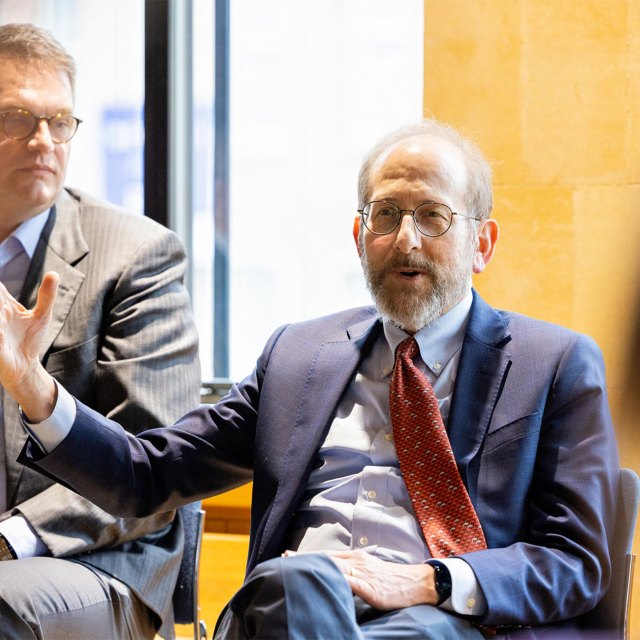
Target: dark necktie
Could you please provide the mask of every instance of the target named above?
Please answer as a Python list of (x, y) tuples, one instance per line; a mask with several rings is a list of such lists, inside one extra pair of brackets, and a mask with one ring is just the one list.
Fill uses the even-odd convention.
[(390, 387), (390, 411), (394, 440), (401, 471), (416, 515), (432, 557), (437, 558), (449, 557), (462, 553), (486, 549), (486, 543), (481, 526), (457, 467), (439, 409), (437, 398), (427, 377), (418, 370), (412, 361), (420, 353), (416, 341), (411, 337), (400, 343), (396, 351), (396, 360)]

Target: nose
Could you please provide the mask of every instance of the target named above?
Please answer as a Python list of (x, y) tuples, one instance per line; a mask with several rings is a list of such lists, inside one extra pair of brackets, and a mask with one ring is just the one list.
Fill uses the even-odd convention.
[(406, 254), (408, 254), (421, 248), (422, 237), (415, 224), (411, 212), (405, 212), (401, 220), (396, 233), (395, 246), (396, 250)]
[(51, 137), (47, 121), (43, 119), (39, 121), (36, 129), (29, 140), (28, 145), (33, 148), (42, 149), (49, 151), (55, 147)]

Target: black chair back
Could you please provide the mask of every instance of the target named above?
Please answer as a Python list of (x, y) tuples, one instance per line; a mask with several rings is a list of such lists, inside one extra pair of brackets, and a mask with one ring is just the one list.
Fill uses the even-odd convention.
[(195, 502), (183, 506), (178, 511), (183, 524), (184, 540), (184, 550), (177, 581), (173, 596), (174, 619), (177, 624), (194, 624), (194, 640), (206, 639), (205, 623), (199, 620), (198, 593), (198, 576), (204, 524), (204, 512), (201, 508), (201, 502)]
[(632, 548), (638, 513), (638, 506), (640, 498), (640, 478), (632, 469), (621, 469), (616, 522), (610, 551), (612, 564), (612, 579), (608, 591), (600, 602), (584, 619), (586, 628), (608, 629), (607, 640), (627, 640), (631, 637), (629, 628), (631, 597), (635, 559)]

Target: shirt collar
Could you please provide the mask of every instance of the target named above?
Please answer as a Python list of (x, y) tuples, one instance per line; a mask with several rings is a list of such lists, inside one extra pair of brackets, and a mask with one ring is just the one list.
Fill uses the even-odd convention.
[(49, 215), (50, 209), (47, 210), (25, 221), (13, 232), (12, 236), (18, 240), (30, 260), (32, 259), (41, 234)]
[[(451, 309), (429, 325), (423, 328), (414, 335), (419, 347), (421, 358), (433, 373), (437, 377), (449, 361), (462, 346), (468, 322), (473, 297), (470, 289), (463, 299)], [(410, 335), (386, 319), (384, 323), (384, 333), (393, 355), (399, 343)]]

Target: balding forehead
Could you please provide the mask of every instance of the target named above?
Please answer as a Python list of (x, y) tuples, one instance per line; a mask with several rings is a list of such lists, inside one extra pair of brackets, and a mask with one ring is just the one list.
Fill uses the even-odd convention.
[(424, 181), (439, 191), (452, 191), (463, 197), (467, 187), (467, 172), (464, 154), (456, 146), (444, 139), (432, 136), (422, 136), (408, 139), (397, 143), (386, 150), (374, 161), (372, 168), (370, 189), (374, 188), (376, 181), (398, 179), (410, 181)]

